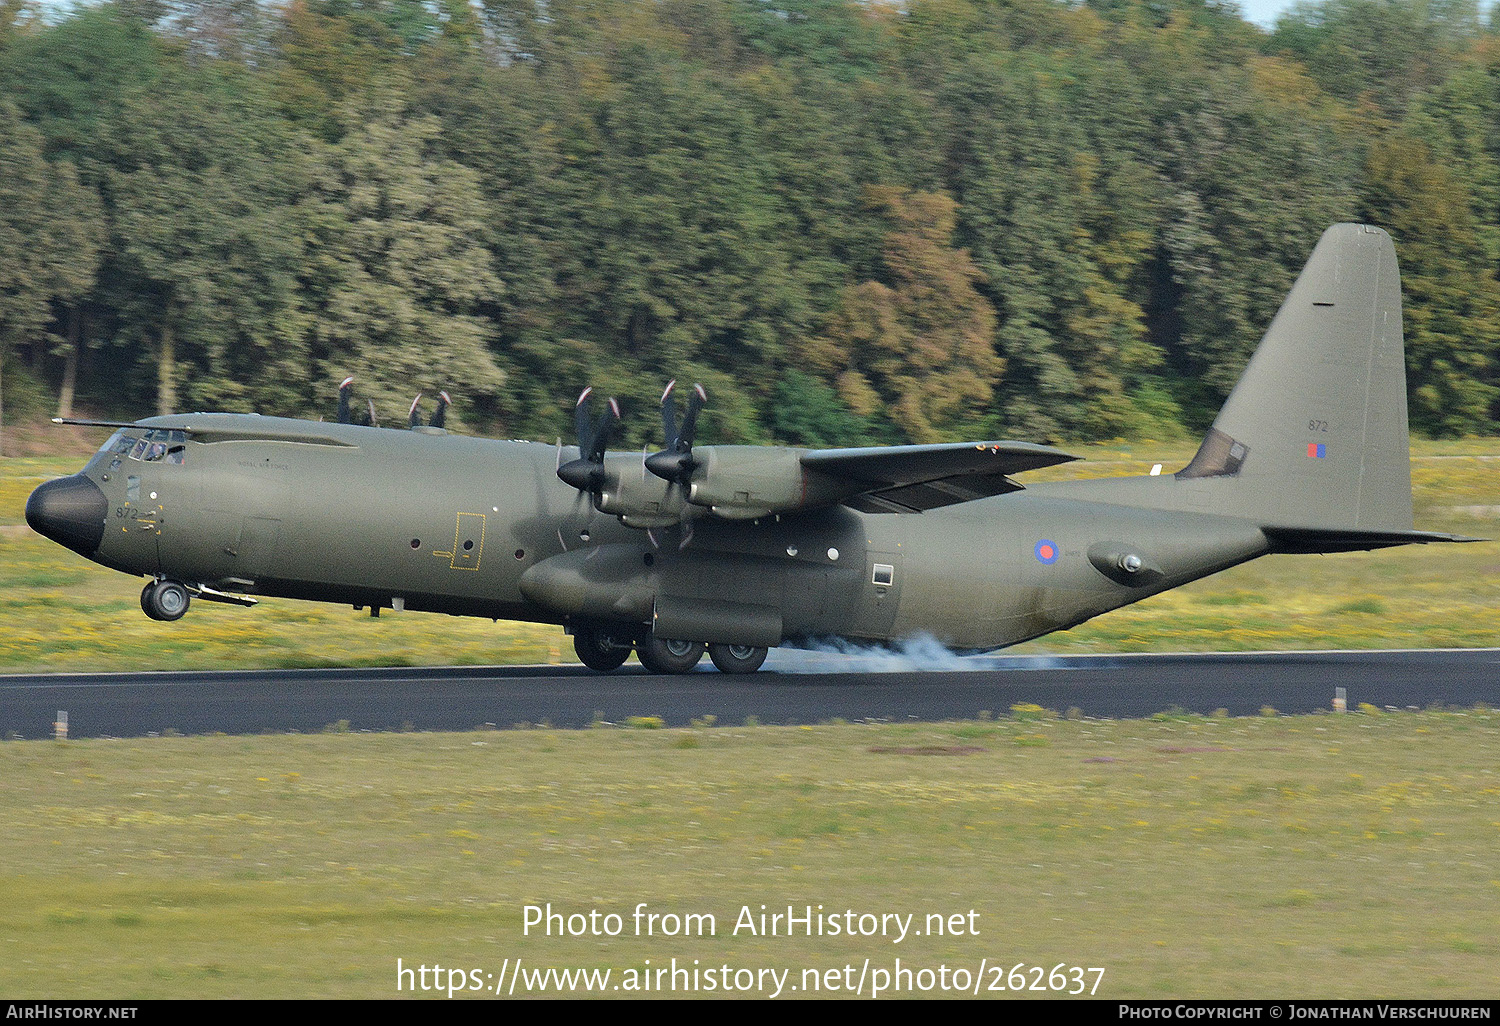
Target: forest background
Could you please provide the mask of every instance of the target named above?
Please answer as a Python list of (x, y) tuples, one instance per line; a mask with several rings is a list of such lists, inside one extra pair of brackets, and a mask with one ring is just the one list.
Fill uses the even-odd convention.
[[(483, 0), (111, 1), (48, 17), (32, 0), (0, 0), (0, 388), (7, 422), (84, 411), (122, 417), (200, 409), (331, 418), (338, 379), (352, 372), (386, 424), (400, 424), (415, 393), (451, 392), (458, 429), (549, 440), (570, 434), (572, 398), (588, 383), (623, 399), (625, 446), (659, 443), (655, 405), (667, 378), (704, 382), (712, 398), (702, 436), (713, 441), (839, 445), (1011, 437), (1042, 441), (1194, 437), (1212, 418), (1325, 226), (1354, 219), (1389, 229), (1402, 262), (1411, 426), (1433, 437), (1500, 434), (1500, 34), (1470, 0), (1329, 0), (1295, 7), (1266, 32), (1216, 0)], [(4, 452), (50, 443), (7, 431)]]

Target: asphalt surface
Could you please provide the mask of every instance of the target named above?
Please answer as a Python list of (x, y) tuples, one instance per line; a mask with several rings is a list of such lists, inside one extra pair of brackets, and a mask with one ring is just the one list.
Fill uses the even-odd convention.
[(0, 676), (0, 737), (47, 738), (59, 711), (67, 711), (70, 737), (125, 737), (167, 732), (244, 734), (293, 731), (314, 732), (346, 720), (350, 730), (466, 730), (489, 724), (503, 728), (527, 723), (577, 729), (596, 721), (619, 722), (631, 716), (658, 716), (674, 727), (711, 714), (720, 723), (800, 724), (832, 720), (945, 720), (1005, 713), (1018, 702), (1099, 717), (1140, 717), (1171, 709), (1250, 716), (1267, 706), (1288, 714), (1331, 708), (1340, 687), (1351, 710), (1363, 703), (1390, 708), (1500, 705), (1500, 649), (1470, 650), (1325, 652), (1048, 657), (985, 656), (960, 659), (946, 653), (855, 656), (776, 652), (760, 674), (727, 677), (705, 666), (685, 676), (650, 676), (633, 663), (613, 675), (598, 675), (579, 667), (487, 667), (287, 670), (27, 676)]

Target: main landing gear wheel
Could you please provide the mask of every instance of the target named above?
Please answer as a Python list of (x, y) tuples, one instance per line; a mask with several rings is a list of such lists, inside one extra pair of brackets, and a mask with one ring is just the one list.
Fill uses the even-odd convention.
[(759, 669), (767, 657), (768, 651), (766, 647), (742, 645), (720, 644), (710, 644), (707, 649), (711, 659), (716, 668), (723, 673), (752, 673)]
[(150, 581), (143, 589), (141, 596), (141, 606), (146, 615), (155, 620), (167, 622), (178, 620), (187, 612), (190, 604), (190, 594), (185, 586), (179, 582), (168, 580)]
[(660, 638), (649, 636), (637, 643), (637, 655), (640, 662), (651, 672), (659, 674), (674, 674), (688, 672), (700, 661), (705, 649), (704, 643)]
[(619, 668), (629, 656), (632, 649), (628, 638), (619, 637), (604, 630), (582, 628), (574, 631), (574, 649), (582, 663), (589, 668), (598, 672), (610, 672)]

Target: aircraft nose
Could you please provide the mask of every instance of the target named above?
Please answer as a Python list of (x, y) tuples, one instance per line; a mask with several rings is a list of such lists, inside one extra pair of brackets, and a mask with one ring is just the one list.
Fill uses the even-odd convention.
[(108, 508), (107, 498), (93, 481), (80, 474), (50, 481), (38, 487), (29, 497), (25, 510), (27, 523), (37, 532), (85, 556), (90, 556), (97, 551), (102, 540)]

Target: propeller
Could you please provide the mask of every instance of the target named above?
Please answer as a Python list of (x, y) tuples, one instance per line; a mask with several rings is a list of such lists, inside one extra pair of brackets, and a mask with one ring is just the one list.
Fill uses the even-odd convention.
[[(438, 396), (439, 404), (437, 409), (433, 415), (429, 426), (438, 429), (444, 429), (447, 411), (452, 402), (451, 398), (446, 391), (440, 391)], [(422, 426), (422, 418), (420, 407), (422, 393), (418, 393), (411, 406), (408, 417), (408, 428), (417, 428)]]
[(431, 427), (442, 429), (445, 425), (446, 413), (452, 402), (450, 397), (446, 391), (440, 391), (439, 396), (439, 405), (437, 410), (434, 414), (430, 423)]
[(677, 420), (675, 400), (672, 395), (676, 383), (675, 379), (668, 384), (661, 399), (665, 446), (663, 450), (646, 458), (644, 466), (654, 474), (667, 481), (687, 485), (698, 465), (691, 454), (699, 415), (707, 400), (706, 392), (701, 384), (695, 384), (689, 397), (685, 414), (679, 427)]
[(575, 421), (580, 457), (559, 466), (556, 472), (559, 478), (581, 492), (597, 492), (604, 483), (604, 457), (611, 432), (621, 419), (619, 404), (612, 397), (597, 420), (592, 419), (589, 400), (592, 390), (590, 386), (581, 394), (575, 408)]

